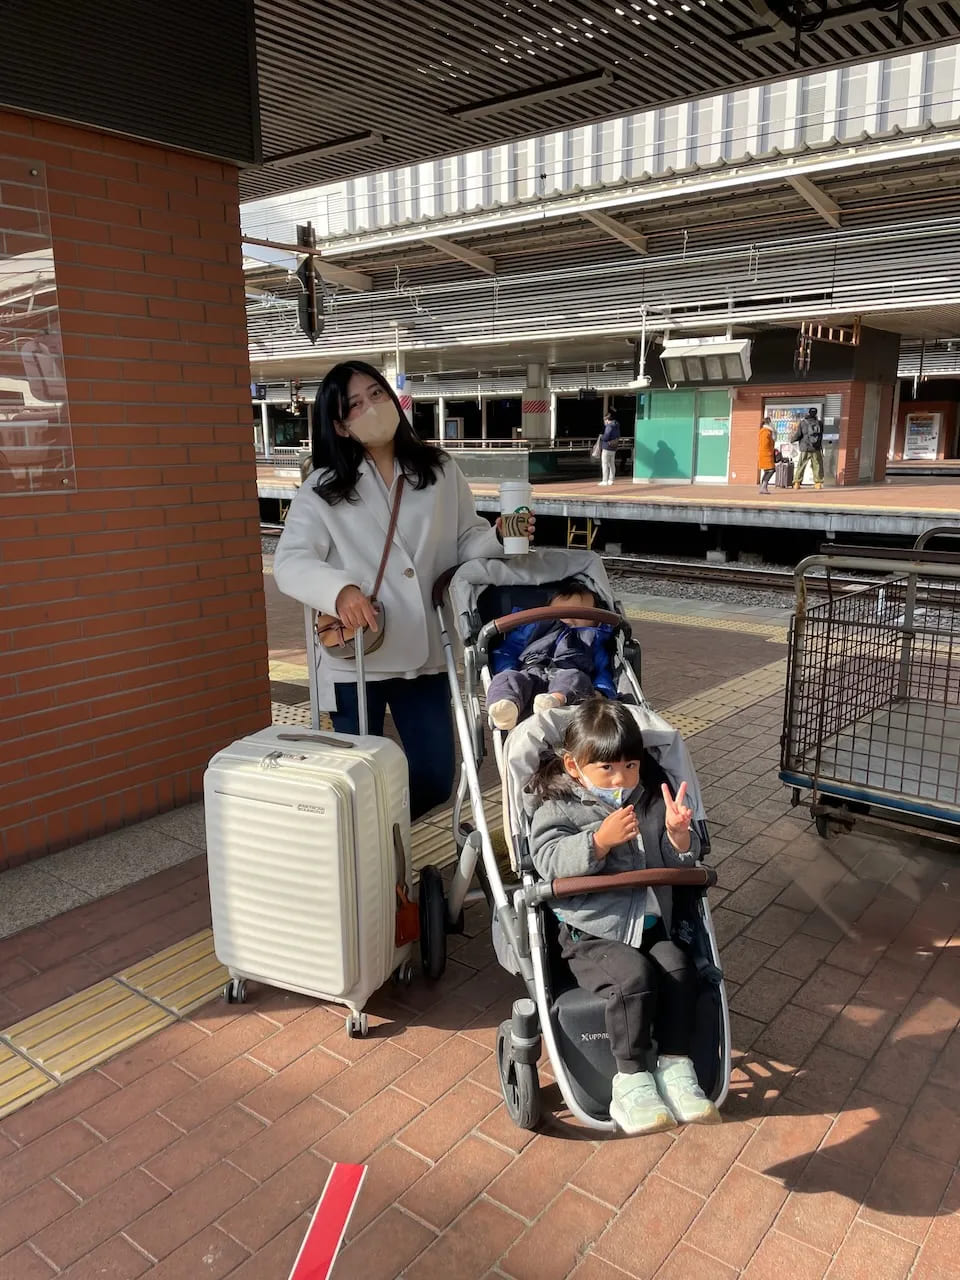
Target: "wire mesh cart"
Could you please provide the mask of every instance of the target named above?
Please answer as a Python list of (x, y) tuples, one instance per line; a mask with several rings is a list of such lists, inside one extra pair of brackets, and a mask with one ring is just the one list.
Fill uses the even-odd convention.
[[(796, 610), (791, 623), (780, 778), (794, 789), (794, 804), (799, 804), (803, 791), (810, 791), (810, 809), (821, 837), (852, 829), (856, 816), (870, 815), (914, 827), (960, 835), (960, 554), (930, 551), (928, 545), (933, 535), (960, 538), (960, 528), (929, 530), (911, 551), (885, 551), (842, 547), (805, 559), (796, 569)], [(808, 591), (812, 570), (825, 571), (825, 596), (810, 602)], [(868, 583), (835, 577), (838, 569), (871, 575)]]

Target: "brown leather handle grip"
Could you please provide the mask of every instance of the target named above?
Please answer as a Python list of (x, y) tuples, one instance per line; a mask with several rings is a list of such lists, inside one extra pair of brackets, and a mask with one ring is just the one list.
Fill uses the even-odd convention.
[(453, 577), (460, 566), (457, 564), (441, 573), (434, 583), (432, 589), (432, 602), (435, 608), (439, 607), (443, 603), (443, 599)]
[(706, 888), (716, 884), (717, 874), (713, 868), (700, 866), (687, 868), (657, 868), (607, 875), (600, 874), (590, 876), (557, 878), (552, 883), (552, 896), (559, 897), (605, 892), (612, 890), (667, 885), (677, 887), (685, 886)]
[(567, 606), (547, 606), (520, 611), (495, 619), (491, 624), (501, 636), (516, 628), (535, 622), (573, 617), (581, 621), (597, 624), (605, 624), (615, 628), (625, 626), (625, 620), (616, 613), (591, 607), (571, 608)]

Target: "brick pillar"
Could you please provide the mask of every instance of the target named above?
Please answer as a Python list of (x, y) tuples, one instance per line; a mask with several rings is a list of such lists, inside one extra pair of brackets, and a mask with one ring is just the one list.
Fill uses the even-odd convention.
[(0, 112), (0, 158), (34, 168), (46, 185), (75, 468), (74, 483), (58, 492), (0, 492), (0, 689), (6, 729), (0, 742), (0, 867), (16, 864), (200, 796), (204, 765), (216, 749), (270, 721), (266, 635), (238, 210), (237, 171), (221, 163), (40, 119)]

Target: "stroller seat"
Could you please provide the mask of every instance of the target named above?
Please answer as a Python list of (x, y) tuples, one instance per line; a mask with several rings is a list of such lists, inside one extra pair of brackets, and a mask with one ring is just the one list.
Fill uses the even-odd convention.
[[(605, 1000), (578, 987), (559, 946), (559, 923), (551, 906), (538, 904), (529, 909), (537, 913), (537, 926), (527, 931), (540, 939), (546, 1009), (539, 1009), (541, 1024), (547, 1016), (572, 1096), (585, 1113), (598, 1119), (608, 1116), (615, 1064), (605, 1031)], [(729, 1071), (728, 1017), (717, 948), (704, 889), (679, 887), (674, 890), (674, 920), (678, 928), (683, 921), (700, 980), (696, 1027), (692, 1055), (703, 1090), (717, 1102), (725, 1096)], [(504, 753), (505, 812), (516, 857), (516, 869), (529, 885), (540, 880), (528, 854), (531, 819), (539, 801), (524, 789), (546, 752), (559, 747), (572, 709), (558, 709), (524, 721), (508, 735)], [(675, 784), (685, 778), (705, 855), (710, 847), (699, 787), (687, 749), (679, 733), (645, 703), (632, 709), (642, 730), (646, 745)], [(494, 920), (494, 942), (502, 964), (516, 973), (521, 970)]]

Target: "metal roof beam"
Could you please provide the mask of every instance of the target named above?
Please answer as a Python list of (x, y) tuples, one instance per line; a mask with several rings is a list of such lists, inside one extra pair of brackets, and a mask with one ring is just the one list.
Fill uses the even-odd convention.
[(787, 176), (787, 182), (827, 223), (836, 228), (841, 228), (841, 210), (818, 186), (809, 179), (801, 175)]
[(450, 257), (458, 260), (488, 275), (496, 275), (496, 265), (492, 258), (443, 237), (425, 236), (424, 243)]
[(270, 240), (244, 236), (243, 243), (289, 253), (299, 257), (310, 256), (314, 257), (314, 266), (317, 273), (322, 279), (357, 292), (372, 292), (373, 284), (371, 277), (349, 269), (334, 265), (324, 260), (317, 251), (306, 251), (303, 246), (291, 245)]
[(648, 253), (647, 236), (603, 212), (584, 212), (585, 219), (609, 235), (613, 237), (643, 256)]
[[(843, 5), (839, 11), (828, 13), (818, 20), (816, 28), (801, 37), (805, 41), (827, 31), (846, 28), (848, 33), (861, 20), (890, 18), (890, 8), (870, 3), (866, 0), (862, 3)], [(771, 15), (762, 19), (769, 29), (763, 32), (757, 31), (741, 38), (735, 35), (733, 38), (738, 46), (745, 51), (757, 50), (787, 40), (794, 41), (795, 29), (793, 25), (777, 19), (765, 3), (753, 3), (752, 7), (759, 11), (765, 9)], [(927, 8), (927, 0), (904, 0), (904, 13)], [(908, 50), (914, 46), (905, 43), (903, 49)]]

